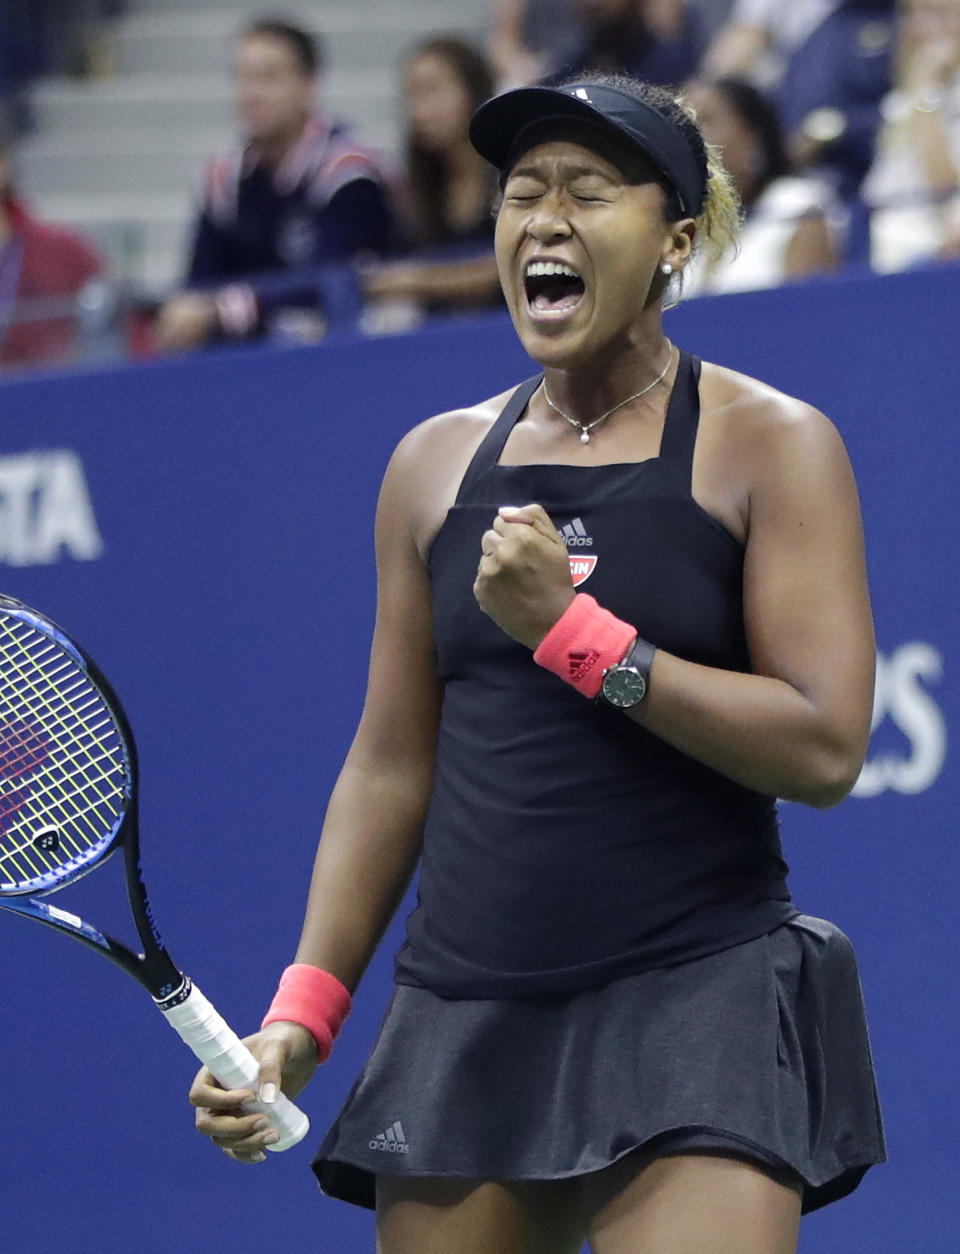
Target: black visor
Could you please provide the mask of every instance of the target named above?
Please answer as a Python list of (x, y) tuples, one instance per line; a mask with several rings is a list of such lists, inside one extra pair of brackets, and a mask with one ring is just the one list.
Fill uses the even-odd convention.
[(508, 91), (484, 103), (474, 114), (470, 124), (470, 139), (477, 151), (502, 172), (515, 151), (523, 132), (535, 123), (548, 121), (579, 120), (601, 125), (628, 141), (647, 156), (673, 187), (683, 214), (696, 218), (703, 206), (706, 192), (706, 174), (687, 139), (677, 127), (654, 108), (622, 89), (591, 82), (581, 82), (558, 87), (529, 87)]

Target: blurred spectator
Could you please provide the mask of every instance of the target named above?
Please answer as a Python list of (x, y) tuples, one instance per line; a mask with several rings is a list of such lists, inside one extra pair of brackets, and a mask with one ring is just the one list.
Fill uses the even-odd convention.
[(11, 131), (6, 118), (0, 118), (0, 361), (3, 365), (52, 364), (69, 358), (75, 345), (77, 320), (73, 313), (77, 296), (102, 273), (102, 261), (90, 245), (74, 232), (38, 222), (15, 194), (12, 169), (13, 157)]
[(831, 177), (839, 196), (847, 202), (855, 198), (871, 163), (880, 120), (880, 106), (891, 85), (895, 39), (894, 0), (841, 0), (834, 12), (825, 18), (791, 57), (777, 97), (784, 129), (790, 138), (791, 157), (798, 166), (816, 166)]
[(5, 0), (0, 6), (0, 96), (9, 116), (19, 112), (19, 93), (24, 84), (44, 65), (45, 11), (36, 8), (31, 0)]
[(704, 60), (703, 73), (709, 78), (734, 77), (746, 78), (761, 86), (775, 85), (782, 78), (788, 58), (839, 5), (842, 0), (791, 0), (790, 4), (779, 0), (735, 0), (728, 22), (714, 38)]
[(541, 80), (572, 59), (582, 38), (577, 0), (493, 0), (489, 53), (499, 91)]
[[(585, 22), (592, 21), (584, 10), (597, 7), (584, 5), (577, 0), (493, 0), (490, 52), (500, 90), (551, 77), (564, 67), (579, 67), (584, 58)], [(650, 30), (670, 42), (675, 41), (679, 15), (685, 9), (679, 25), (686, 23), (695, 35), (697, 56), (704, 45), (728, 19), (733, 0), (686, 0), (685, 4), (659, 1), (640, 5)], [(685, 60), (680, 74), (673, 74), (669, 81), (680, 82), (696, 69), (695, 59)], [(671, 71), (658, 71), (661, 77)]]
[(17, 94), (31, 78), (42, 73), (73, 74), (84, 73), (94, 69), (97, 24), (118, 14), (124, 6), (124, 0), (0, 0), (0, 98), (19, 112), (24, 102)]
[(300, 334), (319, 336), (323, 328), (318, 268), (327, 263), (344, 262), (366, 253), (387, 250), (392, 242), (392, 219), (383, 178), (372, 156), (352, 140), (345, 127), (316, 114), (316, 78), (321, 66), (316, 42), (302, 30), (282, 22), (264, 21), (250, 25), (239, 39), (235, 70), (236, 106), (244, 141), (242, 148), (214, 159), (209, 166), (187, 281), (190, 290), (170, 300), (159, 313), (156, 338), (160, 350), (187, 349), (213, 338), (248, 336), (267, 329), (296, 325)]
[(833, 205), (831, 189), (822, 180), (792, 174), (776, 110), (759, 89), (743, 80), (730, 77), (715, 82), (690, 83), (684, 94), (695, 110), (704, 138), (717, 147), (740, 195), (745, 221), (736, 253), (728, 252), (711, 264), (697, 256), (683, 273), (683, 295), (756, 289), (777, 286), (786, 280), (822, 273), (836, 267), (837, 255), (830, 218)]
[(871, 264), (880, 271), (898, 270), (931, 257), (960, 257), (960, 13), (960, 0), (904, 0), (897, 52), (898, 67), (895, 88), (883, 103), (884, 122), (874, 163), (864, 186), (864, 196), (871, 208)]
[(777, 102), (790, 156), (796, 166), (816, 166), (831, 177), (841, 200), (853, 200), (871, 161), (881, 101), (890, 84), (894, 33), (894, 0), (793, 0), (789, 5), (776, 0), (737, 0), (728, 26), (715, 39), (704, 61), (704, 74), (709, 77), (745, 77), (762, 87)]
[(729, 22), (735, 0), (688, 0), (690, 7), (695, 10), (701, 23), (704, 34), (711, 42), (715, 35)]
[(575, 9), (582, 23), (582, 38), (556, 77), (566, 78), (587, 71), (620, 71), (652, 83), (676, 86), (692, 76), (700, 64), (705, 42), (696, 10), (684, 0), (576, 0)]
[(493, 93), (492, 71), (483, 54), (461, 39), (438, 37), (417, 47), (407, 61), (404, 78), (404, 109), (406, 125), (404, 201), (406, 233), (415, 255), (402, 260), (365, 269), (364, 290), (373, 302), (405, 303), (415, 311), (472, 307), (499, 302), (500, 292), (493, 249), (493, 204), (497, 191), (496, 174), (468, 140), (468, 122), (474, 110)]

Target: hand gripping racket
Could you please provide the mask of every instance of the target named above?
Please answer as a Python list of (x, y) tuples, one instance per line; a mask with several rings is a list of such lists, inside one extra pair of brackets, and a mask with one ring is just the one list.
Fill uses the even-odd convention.
[[(0, 905), (65, 933), (114, 962), (148, 990), (163, 1015), (224, 1087), (256, 1089), (259, 1063), (194, 984), (173, 963), (162, 943), (150, 906), (140, 864), (137, 815), (138, 767), (132, 731), (116, 695), (91, 659), (50, 620), (11, 597), (0, 595)], [(118, 847), (123, 849), (128, 900), (144, 952), (139, 955), (77, 916), (36, 899), (73, 882), (106, 860)], [(261, 1111), (281, 1137), (267, 1149), (281, 1151), (299, 1142), (309, 1129), (308, 1118), (281, 1093), (274, 1104), (248, 1103), (248, 1111)]]

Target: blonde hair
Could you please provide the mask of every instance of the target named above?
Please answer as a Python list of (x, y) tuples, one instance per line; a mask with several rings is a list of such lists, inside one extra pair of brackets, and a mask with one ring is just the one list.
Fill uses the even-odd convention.
[(708, 165), (707, 190), (704, 206), (696, 220), (697, 230), (696, 250), (702, 249), (712, 255), (719, 257), (731, 249), (737, 249), (743, 218), (743, 210), (740, 198), (731, 176), (723, 164), (718, 147), (707, 143)]
[[(676, 104), (691, 121), (701, 142), (706, 160), (707, 177), (704, 204), (695, 220), (696, 232), (692, 252), (704, 256), (707, 269), (712, 271), (724, 258), (737, 253), (744, 212), (740, 196), (731, 176), (724, 165), (719, 148), (705, 140), (700, 132), (695, 107), (678, 92), (673, 98)], [(682, 297), (683, 275), (681, 270), (672, 283), (673, 291), (668, 308), (676, 305)]]

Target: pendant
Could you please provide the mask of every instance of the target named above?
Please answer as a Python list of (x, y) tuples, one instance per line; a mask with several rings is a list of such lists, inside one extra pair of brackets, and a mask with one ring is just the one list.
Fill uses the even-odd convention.
[(580, 436), (580, 442), (587, 445), (590, 441), (590, 437), (588, 432), (585, 429)]

